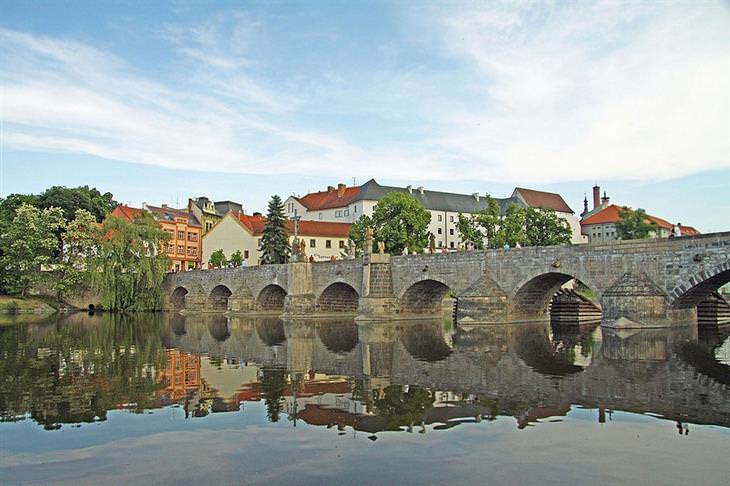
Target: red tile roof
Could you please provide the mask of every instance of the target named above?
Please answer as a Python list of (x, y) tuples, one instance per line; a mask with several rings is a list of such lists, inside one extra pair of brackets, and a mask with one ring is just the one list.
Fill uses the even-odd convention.
[(517, 187), (514, 191), (514, 193), (519, 195), (525, 202), (528, 206), (538, 208), (550, 209), (558, 212), (573, 213), (573, 211), (559, 194)]
[[(616, 223), (620, 218), (621, 207), (617, 205), (609, 205), (609, 206), (581, 221), (581, 225), (583, 226), (608, 223)], [(664, 219), (651, 215), (647, 215), (648, 221), (654, 223), (659, 227), (671, 231), (673, 225)], [(690, 236), (700, 234), (695, 228), (687, 226), (680, 226), (683, 236)]]
[(345, 187), (341, 194), (336, 187), (331, 190), (312, 193), (296, 198), (299, 202), (309, 210), (316, 210), (336, 208), (346, 206), (353, 202), (360, 193), (360, 186), (354, 187)]
[(240, 213), (235, 213), (235, 215), (238, 219), (252, 234), (256, 235), (262, 233), (265, 225), (265, 220), (262, 216), (256, 215), (248, 215)]
[(142, 209), (138, 208), (134, 208), (123, 204), (119, 204), (111, 213), (112, 216), (123, 219), (129, 222), (131, 222), (136, 216), (142, 212)]
[[(348, 238), (351, 224), (345, 223), (341, 223), (317, 221), (300, 221), (298, 231), (301, 236), (323, 236)], [(262, 234), (267, 220), (262, 216), (254, 216), (237, 213), (236, 216), (239, 220), (252, 234), (257, 235)], [(293, 235), (294, 231), (293, 221), (287, 220), (285, 224), (285, 228), (290, 235)]]

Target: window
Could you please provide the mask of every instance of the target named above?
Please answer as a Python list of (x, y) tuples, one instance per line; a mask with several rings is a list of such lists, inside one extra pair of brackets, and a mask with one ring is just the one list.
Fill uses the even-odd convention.
[(454, 229), (452, 228), (453, 229), (449, 229), (449, 234), (453, 236), (454, 234)]
[(336, 210), (335, 213), (335, 217), (342, 217), (343, 213), (343, 211), (341, 210)]
[(454, 248), (454, 243), (452, 240), (450, 243), (450, 248), (454, 249), (452, 248)]
[(329, 249), (332, 245), (330, 244), (332, 243), (331, 240), (326, 240), (325, 245), (325, 247)]
[(211, 221), (207, 221), (206, 224), (206, 232), (210, 230), (212, 228), (213, 224)]
[(440, 213), (438, 216), (438, 222), (442, 222), (443, 221), (443, 217)]
[(169, 243), (167, 252), (170, 253), (174, 253), (175, 249), (174, 245)]
[(310, 239), (310, 248), (316, 248), (316, 240), (314, 239)]
[(244, 258), (247, 259), (249, 258), (249, 250), (244, 250)]
[(354, 206), (353, 209), (353, 213), (356, 214), (357, 212), (357, 206)]
[(340, 240), (339, 243), (339, 247), (340, 249), (344, 249), (345, 247), (345, 242), (344, 240)]
[(449, 217), (450, 222), (454, 222), (454, 217), (453, 215)]
[(181, 255), (184, 254), (184, 246), (182, 245), (178, 245), (177, 249), (177, 253)]
[(184, 231), (178, 231), (177, 234), (178, 238), (176, 239), (180, 240), (183, 240), (184, 238)]
[(438, 248), (442, 248), (443, 247), (443, 243), (440, 239), (437, 244)]
[(347, 217), (348, 215), (349, 217), (349, 208), (344, 210), (343, 211), (343, 215)]
[(437, 232), (439, 235), (443, 233), (443, 229), (439, 227), (437, 230)]
[(320, 212), (318, 215), (318, 219), (320, 219), (320, 221), (323, 217), (323, 213)]

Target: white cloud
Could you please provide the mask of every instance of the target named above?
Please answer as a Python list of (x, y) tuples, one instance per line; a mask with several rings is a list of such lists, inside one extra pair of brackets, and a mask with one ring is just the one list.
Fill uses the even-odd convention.
[[(5, 125), (3, 141), (10, 148), (92, 154), (109, 159), (181, 168), (253, 173), (301, 173), (309, 176), (492, 180), (528, 184), (575, 180), (673, 178), (705, 170), (730, 169), (730, 12), (720, 3), (572, 3), (552, 5), (519, 3), (440, 8), (408, 13), (401, 49), (387, 48), (395, 62), (381, 66), (372, 59), (356, 60), (341, 71), (305, 71), (295, 80), (283, 80), (270, 73), (255, 48), (267, 25), (245, 14), (218, 16), (194, 26), (166, 26), (158, 41), (168, 43), (176, 55), (167, 67), (173, 74), (141, 73), (123, 58), (85, 43), (0, 29), (0, 55), (8, 68), (0, 71), (0, 114)], [(411, 54), (430, 57), (414, 66), (399, 66), (397, 57)], [(360, 116), (368, 119), (373, 127), (347, 126)], [(333, 114), (347, 117), (343, 123), (326, 118)]]

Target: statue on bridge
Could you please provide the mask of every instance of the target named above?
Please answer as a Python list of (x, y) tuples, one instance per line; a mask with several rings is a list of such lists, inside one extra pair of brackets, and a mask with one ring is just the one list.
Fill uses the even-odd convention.
[(370, 254), (372, 253), (373, 243), (373, 234), (374, 236), (373, 230), (370, 226), (366, 230), (366, 234), (364, 246), (363, 250), (365, 254)]

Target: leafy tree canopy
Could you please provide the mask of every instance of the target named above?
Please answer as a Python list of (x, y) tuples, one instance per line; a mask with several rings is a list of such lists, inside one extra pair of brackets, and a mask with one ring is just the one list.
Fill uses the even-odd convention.
[(633, 210), (627, 207), (623, 207), (619, 212), (619, 221), (616, 222), (615, 226), (618, 237), (623, 240), (640, 239), (648, 238), (652, 232), (656, 231), (656, 225), (650, 221), (644, 209)]
[(291, 252), (291, 248), (289, 244), (289, 236), (286, 230), (285, 225), (286, 220), (283, 203), (281, 199), (278, 195), (273, 195), (269, 203), (266, 221), (259, 249), (262, 253), (262, 264), (279, 264), (286, 263)]
[(97, 223), (93, 215), (85, 209), (78, 209), (75, 219), (69, 222), (63, 235), (63, 247), (62, 256), (59, 267), (58, 278), (55, 283), (56, 289), (60, 297), (86, 290), (90, 282), (90, 276), (88, 270), (87, 260), (94, 257), (98, 248), (102, 241), (103, 231)]
[(501, 248), (507, 245), (511, 247), (519, 246), (541, 246), (570, 244), (572, 236), (572, 231), (567, 221), (559, 216), (552, 210), (540, 208), (524, 207), (511, 203), (507, 206), (504, 216), (500, 216), (499, 204), (495, 200), (488, 196), (488, 207), (468, 218), (460, 214), (457, 226), (463, 240), (479, 250), (485, 238), (488, 248)]
[(19, 294), (23, 298), (28, 290), (43, 277), (39, 271), (42, 265), (52, 264), (54, 254), (57, 248), (57, 242), (56, 233), (62, 229), (65, 225), (62, 212), (59, 208), (49, 208), (42, 210), (23, 202), (16, 210), (16, 215), (0, 236), (0, 245), (3, 249), (3, 254), (0, 258), (1, 275), (3, 288), (11, 294)]
[(410, 253), (420, 253), (427, 247), (429, 240), (428, 226), (431, 219), (431, 214), (418, 200), (409, 194), (393, 192), (386, 195), (376, 205), (373, 213), (372, 220), (375, 240), (384, 242), (386, 251), (393, 254), (401, 254), (406, 247)]
[(240, 250), (236, 250), (230, 257), (230, 261), (233, 265), (237, 267), (242, 265), (243, 261), (243, 256), (241, 251)]
[(351, 225), (348, 240), (348, 246), (352, 248), (352, 253), (357, 257), (362, 255), (365, 243), (367, 231), (368, 228), (373, 228), (373, 221), (368, 215), (363, 215)]
[(116, 207), (117, 203), (113, 198), (111, 193), (102, 194), (95, 188), (90, 188), (87, 186), (82, 186), (75, 188), (69, 188), (61, 186), (54, 186), (47, 189), (37, 197), (37, 204), (39, 208), (59, 207), (63, 210), (64, 220), (69, 221), (75, 218), (77, 209), (84, 209), (88, 211), (93, 215), (97, 222), (103, 221), (106, 215)]
[(208, 263), (212, 264), (215, 268), (222, 268), (226, 266), (228, 262), (226, 257), (222, 249), (218, 249), (212, 253)]

